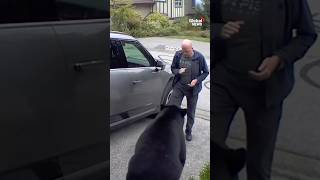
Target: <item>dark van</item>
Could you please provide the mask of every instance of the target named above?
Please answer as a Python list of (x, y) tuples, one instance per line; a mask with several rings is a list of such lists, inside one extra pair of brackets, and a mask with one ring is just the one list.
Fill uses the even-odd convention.
[(39, 179), (106, 179), (108, 174), (107, 131), (108, 127), (106, 107), (107, 103), (106, 97), (107, 89), (106, 62), (109, 53), (107, 45), (109, 33), (108, 8), (106, 0), (0, 0), (0, 122), (0, 179), (26, 180)]

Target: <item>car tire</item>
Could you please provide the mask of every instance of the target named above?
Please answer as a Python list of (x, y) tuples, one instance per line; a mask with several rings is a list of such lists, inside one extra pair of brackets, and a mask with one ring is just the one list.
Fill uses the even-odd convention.
[(167, 104), (169, 101), (171, 97), (173, 91), (172, 82), (173, 82), (172, 79), (170, 79), (165, 88), (162, 98), (161, 105), (167, 105)]
[(161, 105), (166, 105), (170, 99), (172, 92), (173, 92), (172, 83), (173, 82), (172, 79), (170, 79), (166, 86), (164, 90), (164, 92), (162, 96), (161, 102), (158, 108), (157, 112), (149, 116), (149, 118), (153, 118), (151, 119), (155, 118), (160, 111)]

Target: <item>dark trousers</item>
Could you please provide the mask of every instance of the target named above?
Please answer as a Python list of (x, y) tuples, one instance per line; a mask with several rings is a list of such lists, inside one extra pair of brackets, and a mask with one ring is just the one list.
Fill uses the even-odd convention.
[(267, 107), (265, 101), (265, 92), (264, 83), (252, 80), (245, 74), (238, 74), (225, 68), (223, 65), (216, 65), (213, 76), (211, 95), (213, 105), (212, 114), (213, 121), (211, 122), (213, 132), (212, 137), (214, 142), (223, 145), (225, 142), (228, 135), (230, 125), (238, 109), (241, 108), (244, 112), (246, 125), (247, 145), (247, 157), (246, 161), (247, 165), (247, 176), (248, 180), (270, 180), (272, 161), (279, 124), (282, 112), (282, 103), (274, 106)]
[(193, 95), (193, 88), (188, 87), (187, 85), (183, 85), (178, 82), (174, 87), (173, 90), (170, 100), (168, 104), (171, 105), (175, 105), (179, 107), (180, 107), (184, 96), (186, 96), (187, 102), (187, 122), (185, 132), (187, 134), (191, 134), (193, 125), (194, 124), (195, 112), (198, 98), (198, 94)]

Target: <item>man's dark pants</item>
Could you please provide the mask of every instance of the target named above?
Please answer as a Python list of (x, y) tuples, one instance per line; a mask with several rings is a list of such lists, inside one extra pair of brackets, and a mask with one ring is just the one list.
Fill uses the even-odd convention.
[(194, 123), (195, 113), (198, 98), (198, 94), (193, 95), (193, 88), (189, 87), (188, 85), (184, 85), (179, 82), (177, 82), (174, 87), (172, 95), (171, 95), (169, 104), (171, 105), (175, 105), (179, 107), (180, 107), (184, 96), (186, 96), (187, 102), (187, 122), (185, 132), (187, 134), (191, 134), (192, 132), (192, 128)]
[(230, 125), (238, 109), (241, 108), (244, 112), (246, 122), (247, 144), (247, 176), (248, 180), (269, 180), (271, 175), (271, 168), (277, 133), (282, 112), (282, 103), (268, 107), (265, 104), (265, 92), (264, 83), (251, 80), (246, 74), (238, 74), (228, 69), (221, 64), (217, 64), (214, 70), (213, 76), (211, 96), (212, 98), (213, 108), (211, 112), (213, 120), (211, 122), (213, 130), (212, 139), (219, 144), (224, 144), (228, 135)]

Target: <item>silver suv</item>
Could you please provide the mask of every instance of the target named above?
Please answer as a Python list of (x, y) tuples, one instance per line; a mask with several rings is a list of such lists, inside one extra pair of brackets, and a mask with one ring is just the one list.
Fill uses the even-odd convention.
[(172, 82), (173, 76), (166, 67), (163, 61), (154, 59), (150, 53), (133, 37), (117, 32), (110, 32), (111, 50), (110, 73), (110, 125), (111, 129), (126, 122), (137, 120), (150, 115), (154, 114), (158, 112), (161, 104), (165, 104), (168, 100), (172, 91)]

